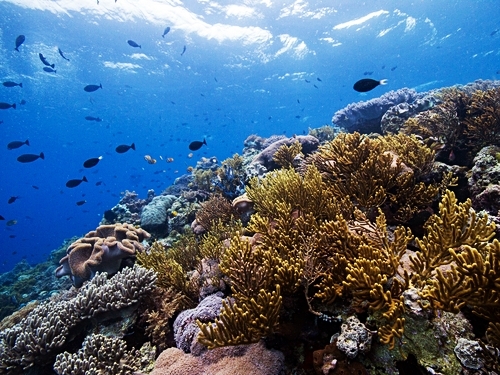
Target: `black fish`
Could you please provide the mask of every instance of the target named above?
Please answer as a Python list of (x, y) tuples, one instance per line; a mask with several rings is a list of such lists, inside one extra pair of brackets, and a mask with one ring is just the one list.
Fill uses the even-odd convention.
[(25, 105), (26, 103), (26, 102), (23, 98), (20, 102), (21, 105)]
[(131, 40), (128, 40), (127, 43), (131, 46), (135, 48), (141, 48), (141, 45), (138, 45), (135, 41)]
[(43, 64), (50, 67), (54, 69), (55, 68), (55, 64), (50, 64), (43, 55), (42, 53), (39, 53), (39, 57)]
[(15, 202), (19, 197), (20, 196), (13, 196), (9, 198), (8, 203), (9, 204), (11, 204)]
[(86, 116), (85, 119), (89, 121), (93, 121), (100, 122), (103, 120), (98, 117), (88, 116)]
[(317, 76), (317, 81), (322, 82), (322, 80), (318, 77)]
[(98, 186), (100, 186), (102, 183), (102, 181), (97, 181), (95, 185)]
[(398, 67), (396, 66), (395, 66), (391, 68), (391, 71), (393, 71)]
[(99, 89), (99, 88), (102, 89), (102, 84), (98, 84), (100, 85), (88, 85), (84, 87), (84, 91), (89, 92), (93, 92)]
[(135, 145), (133, 142), (130, 146), (128, 145), (120, 145), (116, 147), (115, 151), (118, 153), (124, 153), (128, 151), (130, 149), (136, 150)]
[(76, 203), (77, 206), (81, 206), (86, 203), (86, 200), (82, 200), (77, 202)]
[(22, 163), (27, 163), (35, 161), (40, 158), (43, 159), (44, 159), (44, 154), (42, 151), (39, 155), (33, 154), (26, 154), (20, 155), (16, 160)]
[(56, 70), (48, 67), (44, 67), (43, 69), (45, 72), (52, 73), (56, 73)]
[(73, 179), (66, 182), (66, 187), (71, 188), (77, 187), (78, 186), (83, 182), (88, 182), (87, 178), (85, 176), (81, 179)]
[(0, 215), (0, 220), (5, 220), (5, 218), (4, 217)]
[(493, 36), (500, 30), (498, 29), (493, 31), (490, 33), (490, 36)]
[(376, 87), (380, 85), (384, 85), (387, 84), (387, 80), (385, 79), (379, 81), (371, 79), (361, 79), (354, 84), (353, 88), (355, 91), (362, 92), (366, 92), (370, 91)]
[(84, 162), (83, 165), (86, 168), (91, 168), (97, 165), (98, 163), (102, 158), (102, 156), (99, 157), (95, 158), (93, 158), (89, 159)]
[(181, 54), (182, 57), (183, 55), (186, 51), (186, 47), (184, 44), (183, 50)]
[(32, 185), (32, 188), (36, 189), (34, 190), (39, 190), (39, 187), (35, 185)]
[(10, 81), (5, 81), (7, 82), (3, 82), (3, 85), (6, 87), (11, 87), (20, 86), (22, 89), (22, 83), (18, 83)]
[(189, 149), (193, 151), (196, 151), (200, 149), (203, 145), (207, 145), (205, 138), (202, 143), (202, 141), (194, 141), (189, 144)]
[(372, 75), (373, 73), (373, 71), (366, 71), (362, 74), (367, 75)]
[(58, 51), (62, 58), (68, 61), (70, 61), (69, 59), (64, 56), (63, 51), (59, 48), (58, 47)]
[(16, 105), (15, 103), (11, 105), (11, 104), (6, 103), (2, 102), (0, 102), (0, 109), (7, 109), (12, 108), (16, 109)]
[(24, 145), (28, 145), (29, 147), (29, 140), (25, 140), (27, 141), (14, 141), (10, 142), (7, 146), (8, 150), (11, 150), (19, 148)]
[(25, 40), (25, 36), (24, 35), (20, 35), (16, 38), (15, 42), (15, 46), (16, 44), (15, 50), (19, 52), (19, 50), (18, 48), (23, 44)]
[(170, 27), (166, 27), (163, 33), (162, 37), (164, 38), (164, 36), (168, 34), (170, 30)]

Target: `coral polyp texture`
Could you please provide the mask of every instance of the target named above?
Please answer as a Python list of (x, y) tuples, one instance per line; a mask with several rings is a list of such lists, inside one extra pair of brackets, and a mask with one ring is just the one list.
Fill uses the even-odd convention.
[(150, 237), (149, 233), (141, 229), (125, 223), (126, 224), (102, 225), (95, 230), (88, 233), (82, 238), (72, 243), (66, 251), (67, 255), (60, 260), (60, 265), (56, 271), (56, 276), (61, 277), (66, 275), (70, 277), (75, 286), (80, 287), (84, 281), (92, 279), (97, 272), (105, 272), (109, 274), (115, 274), (123, 265), (125, 260), (135, 258), (137, 252), (143, 251), (145, 247), (140, 243), (145, 239)]

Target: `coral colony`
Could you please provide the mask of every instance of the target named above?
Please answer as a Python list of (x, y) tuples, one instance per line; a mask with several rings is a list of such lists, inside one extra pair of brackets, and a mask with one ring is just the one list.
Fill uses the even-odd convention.
[(377, 99), (352, 104), (334, 114), (332, 125), (310, 130), (310, 135), (290, 137), (276, 136), (265, 139), (253, 134), (246, 139), (244, 153), (220, 162), (214, 157), (200, 159), (191, 174), (183, 176), (158, 196), (151, 190), (145, 200), (127, 191), (117, 205), (106, 212), (100, 226), (80, 239), (71, 239), (44, 264), (33, 268), (21, 263), (12, 273), (2, 276), (2, 318), (0, 337), (0, 373), (7, 374), (217, 374), (331, 374), (491, 374), (500, 372), (500, 247), (498, 227), (500, 206), (500, 82), (480, 81), (471, 84), (419, 94), (407, 89), (390, 92)]

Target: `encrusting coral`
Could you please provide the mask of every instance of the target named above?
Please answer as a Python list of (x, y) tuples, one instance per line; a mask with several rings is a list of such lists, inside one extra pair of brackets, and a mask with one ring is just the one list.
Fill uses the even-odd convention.
[(69, 276), (76, 287), (80, 287), (84, 281), (92, 279), (97, 272), (105, 272), (109, 274), (114, 274), (123, 266), (126, 260), (135, 258), (136, 254), (144, 250), (144, 246), (140, 243), (145, 239), (150, 237), (149, 233), (141, 229), (125, 223), (126, 224), (102, 225), (95, 230), (88, 233), (82, 238), (72, 243), (66, 251), (67, 255), (60, 260), (60, 266), (55, 270), (56, 277)]

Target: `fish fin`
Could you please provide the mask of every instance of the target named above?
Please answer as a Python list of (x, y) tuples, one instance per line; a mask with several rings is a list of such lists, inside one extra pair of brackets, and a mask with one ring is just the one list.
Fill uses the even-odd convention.
[(50, 65), (52, 68), (53, 70), (55, 68), (55, 64)]
[(207, 145), (206, 140), (204, 137), (203, 144)]
[(23, 87), (21, 82), (19, 85), (21, 88)]
[(13, 103), (12, 106), (12, 108), (16, 109), (16, 103)]
[(15, 50), (19, 52), (19, 50), (16, 46)]
[(100, 83), (99, 87), (102, 89), (102, 84)]
[(136, 150), (135, 145), (135, 143), (132, 143), (130, 147), (134, 150)]
[(29, 146), (30, 146), (30, 144), (28, 138), (25, 142), (26, 145)]
[(44, 160), (45, 158), (44, 154), (42, 151), (39, 156), (40, 158)]
[(379, 84), (381, 85), (385, 85), (389, 82), (388, 81), (387, 79), (383, 79), (379, 81)]
[(84, 176), (83, 175), (82, 181), (87, 182), (88, 182), (87, 178)]

